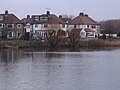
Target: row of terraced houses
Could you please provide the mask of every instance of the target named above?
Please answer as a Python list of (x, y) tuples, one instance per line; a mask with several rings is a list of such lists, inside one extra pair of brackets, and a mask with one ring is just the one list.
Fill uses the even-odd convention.
[(74, 29), (80, 30), (80, 34), (81, 38), (93, 37), (94, 38), (98, 35), (100, 30), (100, 26), (99, 23), (98, 23), (87, 15), (87, 14), (82, 13), (84, 12), (79, 13), (79, 15), (73, 18), (63, 17), (61, 16), (63, 15), (56, 16), (58, 15), (52, 14), (48, 11), (44, 14), (38, 15), (27, 15), (27, 17), (21, 20), (16, 16), (15, 15), (10, 13), (6, 10), (4, 14), (0, 14), (0, 36), (5, 36), (10, 39), (18, 38), (18, 39), (22, 37), (24, 35), (28, 36), (32, 35), (31, 37), (39, 39), (39, 38), (44, 39), (46, 38), (46, 32), (50, 31), (51, 30), (56, 30), (56, 31), (60, 30), (64, 30), (66, 32), (71, 30)]

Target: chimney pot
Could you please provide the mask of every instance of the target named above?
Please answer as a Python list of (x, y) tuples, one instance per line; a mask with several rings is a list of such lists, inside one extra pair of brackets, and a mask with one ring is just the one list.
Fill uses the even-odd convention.
[(62, 18), (62, 15), (59, 15), (59, 18)]
[(82, 12), (79, 13), (80, 16), (84, 16), (84, 13)]
[(8, 14), (8, 10), (7, 11), (6, 9), (5, 14)]
[(50, 15), (50, 11), (47, 11), (47, 15)]
[(85, 14), (86, 17), (88, 17), (88, 14)]
[(27, 18), (30, 18), (30, 15), (27, 15)]

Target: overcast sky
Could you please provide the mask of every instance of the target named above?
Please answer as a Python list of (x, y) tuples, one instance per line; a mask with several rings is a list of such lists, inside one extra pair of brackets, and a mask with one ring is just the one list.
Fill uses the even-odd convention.
[(109, 19), (120, 19), (120, 0), (0, 0), (0, 13), (2, 13), (6, 10), (9, 10), (10, 13), (14, 13), (16, 15), (21, 19), (21, 18), (26, 17), (27, 14), (33, 15), (34, 14), (41, 14), (46, 12), (47, 11), (46, 8), (50, 8), (51, 13), (53, 13), (57, 15), (63, 14), (74, 15), (76, 16), (80, 13), (78, 12), (84, 11), (85, 14), (86, 12), (89, 16), (97, 21)]

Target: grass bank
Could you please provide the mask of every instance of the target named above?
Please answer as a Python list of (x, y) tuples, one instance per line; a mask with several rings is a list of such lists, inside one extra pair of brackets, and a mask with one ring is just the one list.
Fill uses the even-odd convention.
[[(2, 40), (4, 41), (0, 41), (0, 48), (32, 48), (45, 47), (49, 47), (49, 43), (47, 41), (43, 42), (39, 41), (32, 41), (18, 40)], [(102, 40), (104, 39), (99, 39), (97, 40), (80, 40), (76, 46), (76, 48), (81, 47), (115, 47), (115, 46), (119, 47), (120, 45), (120, 39), (110, 39)], [(65, 47), (71, 47), (69, 42), (64, 43), (66, 44), (58, 45), (58, 47), (62, 47), (60, 46)]]

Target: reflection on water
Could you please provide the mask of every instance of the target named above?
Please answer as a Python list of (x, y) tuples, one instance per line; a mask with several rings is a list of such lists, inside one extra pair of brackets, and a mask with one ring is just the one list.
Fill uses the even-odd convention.
[(95, 49), (78, 50), (80, 51), (78, 53), (75, 49), (73, 53), (72, 50), (60, 50), (60, 52), (56, 51), (53, 52), (44, 50), (40, 51), (41, 50), (13, 50), (10, 49), (6, 50), (1, 50), (0, 53), (0, 90), (120, 90), (120, 69), (119, 71), (120, 65), (120, 49), (103, 49), (99, 49), (99, 51)]

